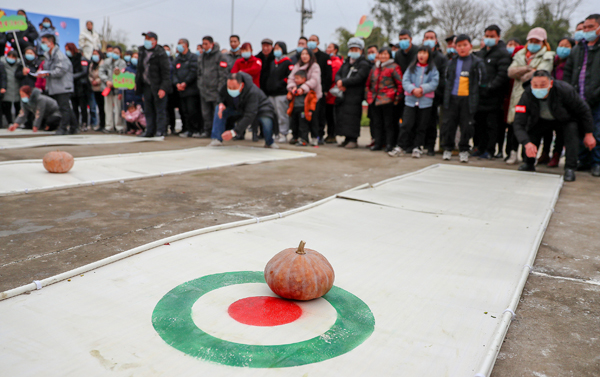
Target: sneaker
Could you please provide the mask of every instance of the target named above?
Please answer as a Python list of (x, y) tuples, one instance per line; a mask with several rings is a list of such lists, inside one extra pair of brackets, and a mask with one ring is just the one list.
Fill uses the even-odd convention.
[(565, 169), (564, 177), (564, 181), (568, 182), (572, 182), (576, 180), (575, 171), (572, 169)]
[[(194, 133), (190, 136), (193, 138), (201, 138), (201, 134), (198, 132)], [(181, 137), (181, 134), (180, 135)]]
[(274, 142), (270, 145), (265, 144), (264, 147), (265, 148), (275, 149), (279, 149), (279, 146)]
[(191, 136), (192, 135), (187, 134), (189, 133), (183, 133), (183, 132), (179, 134), (179, 137), (183, 138), (187, 138)]
[(412, 158), (420, 158), (422, 153), (422, 151), (418, 148), (414, 148), (412, 152)]
[(404, 155), (405, 154), (403, 149), (397, 146), (391, 151), (387, 153), (391, 157), (400, 157)]
[(323, 145), (325, 144), (322, 137), (318, 137), (318, 145)]
[(435, 156), (435, 151), (433, 147), (432, 148), (428, 148), (427, 155), (428, 156)]
[(497, 153), (494, 157), (496, 159), (503, 159), (504, 157), (502, 152)]
[(312, 138), (311, 142), (309, 143), (313, 146), (317, 146), (319, 145), (318, 138)]
[(443, 154), (443, 160), (445, 160), (450, 161), (452, 156), (452, 151), (444, 151)]
[(210, 134), (207, 132), (205, 131), (200, 134), (200, 138), (210, 138)]
[(526, 162), (519, 166), (518, 170), (520, 171), (524, 171), (535, 172), (536, 170), (535, 166), (533, 165), (531, 165)]
[(517, 162), (518, 156), (517, 151), (511, 151), (509, 156), (507, 160), (506, 159), (506, 164), (511, 165), (515, 164)]
[(469, 159), (469, 152), (467, 151), (463, 151), (459, 153), (459, 158), (460, 162), (467, 163), (468, 163)]
[(560, 152), (554, 152), (554, 153), (550, 161), (547, 166), (550, 167), (558, 167), (560, 160)]
[(298, 138), (292, 138), (289, 142), (290, 145), (296, 145), (299, 140)]
[(297, 144), (296, 142), (295, 146), (307, 146), (308, 144), (308, 142), (302, 139), (298, 139)]
[(348, 140), (344, 140), (342, 143), (338, 144), (338, 147), (342, 147), (340, 148), (346, 147), (346, 146), (349, 142)]
[(278, 138), (276, 140), (277, 143), (286, 143), (287, 141), (287, 136), (283, 134), (280, 134)]
[(223, 144), (220, 140), (216, 139), (212, 139), (211, 143), (207, 146), (212, 147), (216, 147), (223, 146)]
[(478, 156), (478, 159), (481, 160), (492, 160), (492, 156), (486, 151)]
[(478, 157), (482, 155), (484, 153), (482, 152), (477, 148), (473, 148), (471, 152), (470, 151), (470, 155), (474, 157)]
[(354, 149), (358, 148), (358, 146), (357, 142), (351, 141), (347, 143), (344, 148), (349, 149)]
[(337, 141), (335, 136), (328, 136), (325, 140), (324, 142), (327, 144), (333, 144), (337, 143)]

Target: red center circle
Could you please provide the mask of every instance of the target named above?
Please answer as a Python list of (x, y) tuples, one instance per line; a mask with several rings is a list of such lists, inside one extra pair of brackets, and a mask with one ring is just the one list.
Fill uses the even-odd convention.
[(235, 320), (246, 325), (259, 326), (276, 326), (290, 323), (298, 319), (302, 314), (302, 309), (294, 302), (275, 297), (260, 296), (241, 299), (231, 304), (228, 309), (228, 314)]

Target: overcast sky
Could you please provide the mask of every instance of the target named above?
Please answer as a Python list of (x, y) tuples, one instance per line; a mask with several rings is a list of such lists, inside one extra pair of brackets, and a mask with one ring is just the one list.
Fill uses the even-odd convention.
[[(192, 45), (199, 43), (204, 35), (211, 35), (224, 48), (228, 48), (228, 39), (231, 27), (231, 0), (41, 0), (0, 0), (0, 7), (9, 9), (21, 7), (30, 12), (71, 17), (80, 19), (81, 28), (85, 27), (85, 20), (92, 20), (97, 30), (101, 27), (104, 17), (109, 16), (114, 29), (125, 31), (128, 37), (128, 45), (135, 44), (142, 45), (143, 39), (140, 32), (151, 31), (157, 32), (160, 44), (175, 44), (179, 38), (184, 37), (189, 39)], [(256, 53), (260, 48), (260, 41), (265, 37), (286, 42), (289, 49), (295, 47), (300, 33), (300, 15), (297, 11), (301, 0), (235, 0), (234, 25), (234, 33), (240, 35), (243, 42), (248, 41), (252, 43)], [(305, 35), (315, 34), (319, 35), (322, 47), (326, 42), (335, 41), (335, 29), (342, 26), (354, 32), (360, 18), (364, 14), (368, 15), (373, 4), (373, 0), (305, 0), (313, 4), (314, 16), (305, 26)], [(600, 13), (600, 0), (583, 0), (582, 4), (574, 13), (572, 21), (582, 20), (591, 13)]]

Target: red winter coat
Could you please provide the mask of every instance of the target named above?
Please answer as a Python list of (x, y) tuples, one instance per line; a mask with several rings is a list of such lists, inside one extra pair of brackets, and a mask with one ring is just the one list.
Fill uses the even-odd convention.
[(378, 106), (397, 102), (401, 97), (403, 92), (402, 83), (402, 74), (399, 66), (390, 59), (380, 67), (374, 66), (370, 73), (366, 83), (366, 97), (368, 103)]
[(262, 66), (262, 61), (254, 56), (247, 59), (241, 58), (235, 61), (231, 73), (244, 72), (249, 74), (252, 78), (253, 82), (256, 86), (260, 88), (260, 78)]
[[(334, 87), (335, 85), (335, 78), (337, 73), (343, 64), (343, 60), (341, 57), (337, 56), (333, 55), (330, 60), (332, 64), (332, 84), (330, 88), (330, 89)], [(332, 105), (336, 104), (335, 103), (336, 97), (332, 95), (328, 92), (326, 96), (326, 103)]]

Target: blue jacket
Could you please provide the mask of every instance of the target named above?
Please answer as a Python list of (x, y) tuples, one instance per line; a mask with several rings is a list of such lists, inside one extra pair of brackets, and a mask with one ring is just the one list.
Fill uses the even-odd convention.
[[(428, 67), (422, 67), (416, 66), (414, 72), (409, 66), (404, 73), (402, 83), (405, 94), (405, 105), (411, 107), (427, 108), (432, 107), (435, 91), (439, 83), (439, 72), (435, 67), (431, 67), (428, 73), (425, 73)], [(413, 90), (420, 87), (423, 89), (424, 95), (419, 99), (411, 94)], [(425, 95), (429, 93), (429, 97)]]

